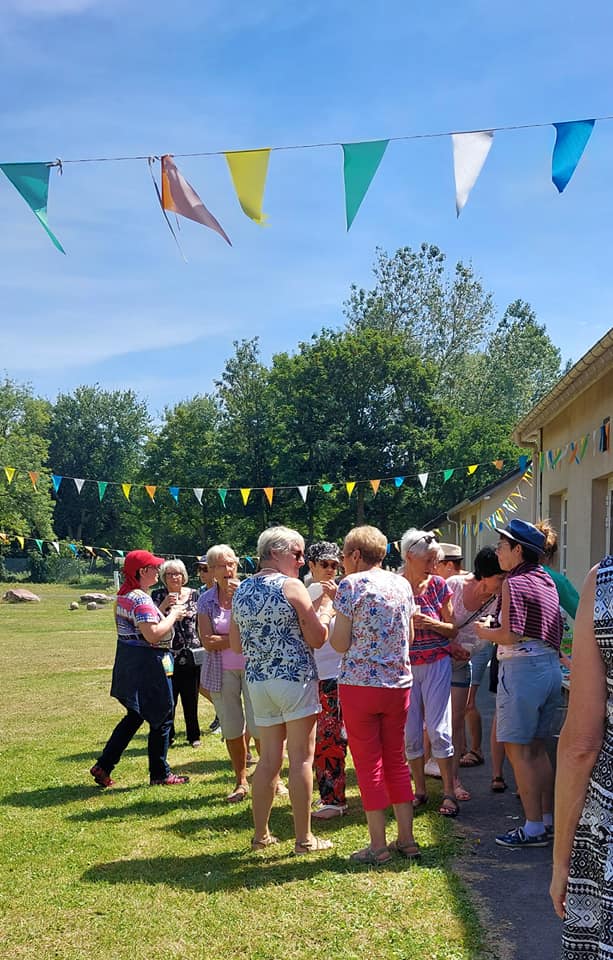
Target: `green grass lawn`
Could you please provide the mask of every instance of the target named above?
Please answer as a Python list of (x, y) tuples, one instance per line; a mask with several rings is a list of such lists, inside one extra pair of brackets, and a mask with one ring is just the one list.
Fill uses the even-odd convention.
[[(219, 960), (315, 960), (321, 956), (351, 960), (458, 960), (479, 957), (482, 948), (479, 924), (462, 887), (452, 872), (451, 861), (460, 848), (451, 823), (437, 815), (435, 803), (417, 818), (416, 835), (424, 851), (419, 867), (398, 859), (377, 870), (350, 865), (347, 854), (366, 843), (365, 821), (351, 769), (348, 817), (316, 825), (316, 831), (334, 839), (331, 852), (299, 859), (293, 856), (291, 811), (287, 800), (276, 800), (270, 824), (283, 843), (260, 855), (249, 852), (252, 829), (249, 802), (231, 807), (223, 801), (231, 785), (229, 763), (219, 737), (207, 736), (198, 751), (182, 743), (182, 717), (178, 723), (179, 740), (169, 753), (173, 769), (191, 775), (187, 787), (149, 788), (145, 732), (138, 735), (114, 772), (117, 786), (107, 791), (96, 788), (87, 772), (123, 710), (108, 696), (115, 641), (111, 608), (67, 610), (82, 588), (59, 585), (36, 585), (41, 604), (0, 604), (0, 629), (5, 687), (0, 714), (0, 902), (2, 955), (7, 957), (115, 960), (160, 960), (173, 957)], [(210, 705), (201, 700), (201, 720), (213, 719)]]

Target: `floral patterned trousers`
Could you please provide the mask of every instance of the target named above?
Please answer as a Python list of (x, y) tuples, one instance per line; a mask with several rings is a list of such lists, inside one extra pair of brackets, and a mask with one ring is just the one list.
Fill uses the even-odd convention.
[(345, 794), (346, 781), (345, 770), (345, 763), (347, 751), (347, 736), (342, 718), (336, 679), (319, 680), (319, 694), (322, 710), (317, 719), (314, 767), (322, 804), (344, 805), (346, 801)]

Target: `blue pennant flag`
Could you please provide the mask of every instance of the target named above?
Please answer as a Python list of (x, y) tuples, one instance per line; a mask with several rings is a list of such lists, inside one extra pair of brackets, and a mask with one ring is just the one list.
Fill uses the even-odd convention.
[(556, 130), (556, 139), (552, 159), (552, 181), (560, 193), (565, 189), (573, 175), (590, 137), (595, 124), (595, 119), (556, 123), (552, 124)]
[(169, 491), (174, 500), (178, 503), (179, 492), (180, 488), (176, 486), (171, 486), (173, 487), (169, 487)]

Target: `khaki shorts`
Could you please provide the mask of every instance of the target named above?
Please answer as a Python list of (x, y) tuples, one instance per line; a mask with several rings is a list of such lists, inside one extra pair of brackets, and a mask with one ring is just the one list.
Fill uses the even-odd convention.
[(319, 695), (319, 685), (317, 679), (301, 682), (296, 682), (279, 679), (262, 680), (248, 683), (256, 723), (260, 726), (272, 726), (318, 714), (321, 710)]
[(224, 669), (222, 677), (222, 691), (210, 692), (211, 698), (220, 722), (223, 737), (227, 740), (233, 740), (239, 738), (247, 731), (255, 738), (259, 737), (248, 688), (245, 679), (244, 670), (236, 669)]

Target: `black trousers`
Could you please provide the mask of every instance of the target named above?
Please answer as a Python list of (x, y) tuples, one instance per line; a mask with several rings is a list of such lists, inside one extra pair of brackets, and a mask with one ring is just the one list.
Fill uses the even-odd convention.
[[(194, 666), (182, 667), (175, 662), (172, 683), (175, 713), (180, 699), (182, 706), (186, 730), (186, 739), (191, 743), (200, 739), (201, 733), (198, 717), (199, 687), (200, 681), (200, 666)], [(170, 732), (170, 739), (174, 740), (176, 735), (175, 724), (175, 718), (173, 714), (173, 725)]]

